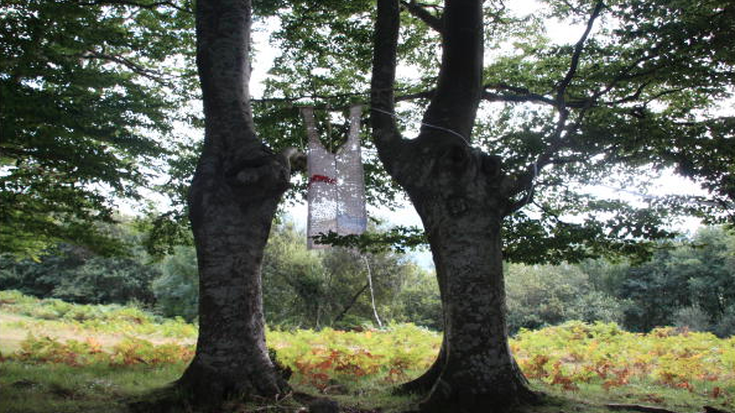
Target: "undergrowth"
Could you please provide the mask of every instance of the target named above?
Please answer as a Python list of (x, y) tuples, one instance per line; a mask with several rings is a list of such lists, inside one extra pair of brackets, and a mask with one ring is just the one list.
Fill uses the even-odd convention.
[(123, 306), (115, 304), (107, 305), (85, 305), (68, 303), (58, 299), (41, 299), (24, 295), (17, 291), (0, 291), (0, 309), (9, 313), (33, 317), (39, 325), (69, 328), (79, 331), (90, 331), (104, 333), (139, 335), (157, 335), (174, 338), (186, 338), (195, 337), (197, 333), (196, 325), (186, 323), (182, 318), (169, 319), (158, 316), (135, 306)]
[[(509, 343), (517, 361), (534, 386), (546, 392), (584, 403), (632, 403), (654, 405), (685, 411), (709, 405), (724, 409), (735, 408), (735, 337), (720, 339), (709, 333), (698, 333), (666, 327), (644, 334), (626, 332), (614, 324), (570, 322), (559, 326), (533, 331), (522, 331)], [(155, 344), (139, 336), (158, 334), (168, 326), (177, 325), (176, 331), (189, 340), (196, 336), (196, 326), (177, 320), (164, 320), (134, 307), (106, 306), (79, 306), (55, 300), (39, 300), (14, 292), (0, 292), (0, 312), (45, 317), (30, 323), (49, 323), (74, 330), (79, 339), (65, 340), (42, 334), (29, 334), (16, 351), (0, 356), (2, 367), (0, 382), (7, 412), (67, 411), (64, 406), (49, 410), (43, 401), (36, 407), (21, 407), (30, 394), (71, 406), (78, 400), (93, 406), (134, 393), (136, 389), (147, 389), (163, 385), (178, 377), (194, 354), (194, 346), (173, 342)], [(293, 371), (291, 382), (299, 391), (335, 398), (348, 405), (369, 409), (406, 406), (406, 402), (388, 394), (392, 386), (418, 376), (433, 363), (441, 343), (440, 334), (409, 324), (399, 324), (380, 330), (356, 331), (268, 330), (267, 340), (281, 364)], [(121, 332), (123, 339), (104, 345), (96, 338), (100, 333)]]

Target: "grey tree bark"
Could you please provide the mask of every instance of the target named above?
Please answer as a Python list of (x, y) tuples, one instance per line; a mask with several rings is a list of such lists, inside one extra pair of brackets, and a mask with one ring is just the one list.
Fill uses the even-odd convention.
[(200, 328), (195, 357), (177, 384), (190, 395), (195, 404), (214, 407), (230, 397), (253, 395), (272, 397), (287, 391), (287, 383), (277, 374), (269, 357), (265, 343), (261, 283), (261, 265), (263, 253), (277, 205), (288, 184), (290, 173), (288, 159), (283, 155), (273, 154), (256, 136), (253, 125), (248, 87), (250, 72), (249, 60), (251, 5), (249, 0), (199, 0), (196, 5), (197, 63), (203, 96), (205, 120), (205, 143), (189, 192), (190, 217), (197, 253), (200, 281), (199, 320)]
[(381, 160), (389, 172), (406, 191), (421, 218), (429, 240), (438, 277), (444, 312), (444, 340), (439, 358), (425, 375), (403, 387), (407, 390), (416, 391), (428, 390), (428, 396), (421, 405), (423, 411), (447, 411), (478, 412), (501, 411), (536, 398), (512, 357), (508, 344), (501, 244), (501, 221), (517, 207), (510, 199), (519, 192), (516, 179), (503, 175), (499, 159), (471, 147), (470, 138), (482, 91), (483, 26), (481, 0), (446, 0), (441, 26), (443, 53), (437, 89), (424, 116), (422, 129), (415, 140), (402, 139), (392, 115), (394, 111), (393, 92), (400, 10), (398, 0), (379, 0), (376, 25), (371, 99), (373, 135)]

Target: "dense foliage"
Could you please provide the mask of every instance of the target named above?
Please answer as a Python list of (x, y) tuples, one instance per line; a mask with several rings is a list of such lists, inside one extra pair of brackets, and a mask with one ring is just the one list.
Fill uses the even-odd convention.
[(198, 314), (198, 273), (196, 255), (193, 247), (179, 246), (174, 249), (174, 254), (166, 256), (161, 265), (161, 275), (152, 282), (152, 289), (156, 299), (156, 308), (166, 317), (181, 317), (190, 321), (195, 319)]
[[(420, 268), (405, 255), (389, 252), (362, 254), (339, 248), (311, 252), (306, 249), (305, 234), (289, 224), (274, 227), (266, 252), (263, 269), (265, 310), (269, 325), (314, 327), (335, 326), (352, 327), (376, 323), (367, 276), (369, 269), (373, 284), (372, 292), (379, 317), (385, 320), (408, 321), (413, 319), (422, 324), (436, 328), (440, 327), (441, 311), (434, 281), (428, 272)], [(198, 311), (198, 277), (196, 256), (193, 246), (178, 246), (160, 262), (154, 262), (142, 251), (141, 236), (127, 235), (129, 242), (138, 244), (136, 257), (122, 258), (98, 256), (86, 249), (63, 244), (55, 252), (42, 256), (39, 262), (28, 259), (19, 261), (11, 255), (0, 255), (0, 289), (13, 289), (39, 297), (53, 297), (79, 303), (125, 304), (134, 301), (155, 309), (164, 316), (196, 320)]]
[[(735, 156), (730, 143), (735, 124), (722, 103), (730, 97), (734, 78), (730, 39), (735, 33), (732, 4), (724, 0), (701, 3), (657, 1), (608, 2), (548, 0), (531, 13), (519, 6), (485, 1), (486, 45), (483, 104), (472, 137), (473, 145), (499, 158), (504, 172), (535, 183), (515, 200), (532, 203), (505, 221), (505, 259), (534, 264), (579, 261), (604, 254), (622, 254), (646, 257), (657, 240), (676, 236), (669, 225), (678, 216), (693, 215), (717, 222), (733, 212), (731, 166)], [(365, 1), (321, 2), (317, 8), (309, 1), (295, 1), (276, 11), (280, 25), (271, 38), (280, 51), (267, 82), (266, 98), (254, 103), (258, 128), (272, 145), (305, 148), (297, 107), (316, 106), (321, 114), (318, 127), (326, 145), (337, 146), (345, 130), (340, 114), (349, 104), (367, 101), (366, 67), (370, 57), (369, 42), (374, 5)], [(397, 98), (397, 115), (406, 137), (414, 131), (433, 91), (440, 59), (438, 47), (443, 9), (441, 2), (402, 2)], [(381, 169), (371, 143), (366, 139), (366, 174), (372, 202), (389, 203), (399, 192)], [(672, 194), (658, 197), (649, 195), (652, 179), (674, 171), (697, 182), (710, 192), (703, 196)], [(589, 190), (589, 184), (623, 188), (636, 202), (626, 202), (615, 196), (600, 196)], [(374, 242), (396, 243), (395, 237), (376, 239), (369, 234), (365, 239), (342, 240), (341, 245), (367, 247)], [(550, 24), (556, 21), (579, 35), (561, 40)], [(413, 244), (422, 240), (421, 230), (406, 233)], [(588, 26), (589, 36), (582, 36)]]
[(533, 329), (559, 324), (571, 320), (590, 322), (600, 321), (621, 323), (626, 306), (629, 302), (596, 289), (590, 277), (581, 267), (567, 264), (556, 266), (527, 266), (515, 264), (509, 266), (506, 272), (506, 280), (508, 315), (508, 323), (511, 334), (515, 334), (520, 328)]
[[(406, 302), (406, 287), (434, 283), (429, 274), (421, 269), (405, 255), (389, 252), (365, 254), (342, 248), (335, 248), (318, 251), (307, 251), (305, 241), (305, 234), (286, 224), (275, 231), (266, 249), (263, 269), (264, 289), (264, 300), (267, 320), (275, 325), (287, 325), (317, 328), (327, 326), (358, 326), (364, 323), (377, 324), (373, 311), (371, 293), (375, 301), (375, 309), (382, 320), (408, 321), (404, 312), (411, 304)], [(372, 288), (368, 279), (368, 274), (371, 278)]]
[(124, 304), (134, 301), (144, 304), (152, 305), (155, 300), (150, 284), (160, 274), (156, 266), (146, 265), (139, 259), (97, 256), (82, 248), (61, 244), (55, 254), (45, 254), (39, 262), (27, 259), (19, 261), (12, 255), (0, 255), (0, 286), (4, 289), (12, 289), (40, 297), (53, 297), (73, 302), (87, 304), (104, 304), (115, 303)]
[(689, 243), (663, 245), (656, 252), (652, 260), (643, 264), (618, 268), (610, 267), (601, 278), (607, 292), (616, 296), (628, 299), (630, 303), (625, 312), (624, 326), (634, 331), (648, 331), (653, 327), (665, 325), (682, 325), (700, 331), (711, 331), (723, 336), (735, 334), (735, 238), (732, 233), (720, 228), (703, 228), (698, 231)]
[(73, 242), (103, 253), (119, 253), (123, 245), (91, 223), (112, 221), (115, 199), (139, 197), (143, 188), (151, 188), (151, 179), (167, 153), (165, 141), (173, 141), (175, 120), (185, 121), (182, 103), (191, 97), (192, 89), (193, 17), (186, 2), (156, 2), (148, 0), (133, 2), (105, 1), (37, 0), (25, 1), (9, 0), (0, 5), (0, 93), (2, 97), (0, 115), (0, 241), (3, 251), (22, 256), (36, 256), (44, 249), (60, 241)]
[(735, 334), (734, 285), (735, 234), (720, 227), (702, 228), (689, 239), (659, 244), (651, 260), (643, 263), (620, 262), (614, 263), (602, 260), (591, 260), (578, 265), (546, 266), (510, 266), (507, 277), (509, 320), (511, 332), (523, 327), (532, 329), (572, 320), (616, 322), (631, 331), (647, 332), (662, 326), (680, 326), (696, 331), (708, 331), (724, 337)]

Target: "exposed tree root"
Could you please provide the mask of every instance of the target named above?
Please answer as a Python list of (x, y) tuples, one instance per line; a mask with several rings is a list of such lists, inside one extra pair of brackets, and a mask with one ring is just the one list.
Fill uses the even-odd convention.
[(606, 407), (611, 410), (630, 410), (639, 411), (645, 413), (679, 413), (668, 409), (658, 407), (641, 405), (629, 404), (607, 404)]
[(409, 382), (402, 384), (394, 389), (393, 393), (398, 395), (417, 394), (421, 395), (429, 393), (441, 374), (441, 367), (438, 359), (423, 375)]
[(421, 413), (443, 413), (447, 412), (468, 413), (506, 412), (515, 410), (522, 406), (531, 406), (541, 404), (543, 394), (534, 392), (523, 383), (516, 383), (496, 392), (478, 393), (472, 388), (453, 388), (440, 379), (426, 400), (419, 405)]
[(707, 413), (729, 413), (724, 410), (720, 409), (710, 406), (703, 406), (704, 412)]

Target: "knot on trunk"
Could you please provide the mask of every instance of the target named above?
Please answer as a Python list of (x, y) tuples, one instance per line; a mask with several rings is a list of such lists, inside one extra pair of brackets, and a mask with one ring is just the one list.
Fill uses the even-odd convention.
[(443, 148), (440, 148), (439, 153), (441, 153), (437, 166), (440, 173), (446, 173), (449, 175), (453, 175), (453, 178), (459, 178), (465, 174), (470, 160), (470, 147), (463, 143), (455, 143), (453, 142)]
[(452, 196), (447, 199), (447, 208), (451, 216), (457, 216), (461, 215), (469, 209), (468, 201), (465, 197), (461, 196)]
[(269, 153), (254, 158), (244, 159), (234, 162), (233, 165), (226, 170), (225, 175), (226, 181), (232, 188), (246, 190), (250, 193), (255, 190), (263, 195), (281, 194), (288, 188), (290, 177), (290, 165), (289, 158), (283, 154), (277, 154)]
[(477, 149), (477, 155), (480, 159), (481, 168), (485, 175), (490, 181), (490, 183), (495, 182), (499, 182), (499, 179), (502, 173), (502, 158), (496, 155), (487, 154)]
[(488, 154), (477, 148), (471, 147), (462, 142), (453, 142), (448, 144), (438, 147), (436, 152), (438, 155), (434, 175), (441, 181), (448, 181), (454, 186), (460, 185), (463, 186), (483, 180), (490, 186), (496, 186), (499, 181), (502, 174), (502, 160), (499, 156)]

